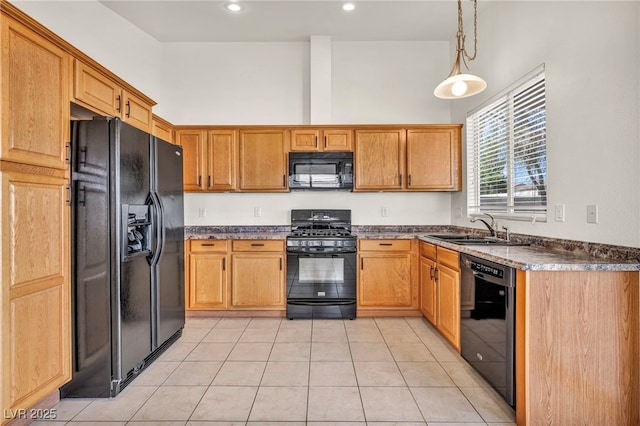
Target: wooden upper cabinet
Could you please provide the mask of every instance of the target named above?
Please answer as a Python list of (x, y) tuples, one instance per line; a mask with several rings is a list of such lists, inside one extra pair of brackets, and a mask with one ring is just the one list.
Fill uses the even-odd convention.
[(2, 70), (1, 74), (2, 90), (1, 124), (2, 128), (0, 159), (25, 164), (61, 169), (67, 169), (65, 146), (69, 139), (70, 102), (69, 85), (72, 59), (70, 55), (47, 40), (9, 17), (2, 15)]
[(152, 104), (121, 87), (118, 83), (99, 71), (75, 58), (73, 100), (81, 105), (106, 116), (119, 117), (125, 122), (144, 131), (151, 133), (152, 129)]
[(237, 131), (231, 130), (209, 130), (207, 134), (207, 189), (214, 191), (230, 191), (236, 189), (237, 141)]
[(270, 191), (283, 192), (287, 191), (287, 157), (285, 147), (288, 146), (287, 131), (278, 129), (265, 129), (263, 130), (240, 130), (239, 135), (239, 189), (245, 191)]
[(400, 190), (404, 188), (405, 174), (405, 157), (406, 133), (405, 129), (377, 130), (355, 130), (355, 185), (354, 190)]
[(175, 142), (183, 148), (183, 185), (185, 191), (205, 191), (205, 184), (203, 177), (205, 171), (206, 153), (206, 131), (197, 129), (195, 130), (177, 130), (175, 134)]
[(353, 130), (349, 129), (318, 129), (310, 128), (308, 129), (293, 129), (291, 132), (291, 151), (304, 151), (308, 152), (319, 151), (344, 151), (348, 152), (353, 150), (352, 144), (353, 134)]
[(167, 121), (158, 116), (154, 114), (152, 116), (152, 130), (151, 134), (165, 141), (170, 143), (174, 143), (173, 130), (173, 125)]
[(461, 190), (461, 137), (459, 128), (447, 128), (443, 129), (436, 128), (432, 129), (425, 129), (407, 130), (407, 190), (454, 191)]
[(121, 118), (125, 122), (133, 126), (149, 133), (152, 131), (152, 106), (145, 102), (142, 98), (138, 97), (133, 94), (126, 91), (127, 90), (122, 90), (122, 96), (123, 102)]

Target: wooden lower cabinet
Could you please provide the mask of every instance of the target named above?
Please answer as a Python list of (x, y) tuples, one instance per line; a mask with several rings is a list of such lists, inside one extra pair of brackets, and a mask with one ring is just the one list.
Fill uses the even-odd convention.
[(1, 294), (2, 316), (0, 370), (2, 374), (1, 400), (5, 415), (1, 423), (8, 421), (7, 413), (17, 413), (19, 409), (28, 409), (48, 396), (69, 380), (71, 373), (71, 342), (69, 220), (70, 208), (66, 205), (68, 181), (61, 172), (50, 169), (38, 169), (28, 166), (24, 171), (35, 171), (43, 174), (30, 174), (6, 169), (20, 170), (21, 166), (1, 164), (0, 174), (2, 185), (2, 265)]
[(285, 269), (286, 265), (284, 253), (284, 241), (278, 240), (233, 240), (231, 302), (232, 308), (261, 309), (285, 309)]
[(285, 269), (284, 240), (190, 240), (188, 244), (190, 248), (186, 254), (187, 262), (186, 266), (187, 310), (285, 310)]
[(358, 281), (358, 314), (370, 311), (388, 311), (399, 314), (403, 311), (417, 311), (419, 307), (417, 276), (417, 268), (415, 260), (416, 240), (401, 239), (397, 240), (388, 240), (368, 239), (359, 241), (359, 247), (358, 262), (359, 266)]
[(187, 257), (188, 265), (188, 294), (186, 299), (188, 303), (187, 309), (228, 309), (228, 286), (229, 282), (228, 253), (228, 240), (190, 240), (190, 251)]
[(420, 242), (420, 288), (421, 292), (420, 301), (420, 309), (423, 314), (449, 342), (456, 350), (460, 351), (460, 273), (458, 256), (457, 252), (432, 245), (424, 242)]

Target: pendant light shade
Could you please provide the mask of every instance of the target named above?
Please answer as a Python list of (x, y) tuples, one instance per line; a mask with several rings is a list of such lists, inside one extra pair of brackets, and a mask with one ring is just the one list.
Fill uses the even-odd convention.
[(468, 73), (460, 73), (460, 64), (462, 52), (458, 51), (456, 61), (452, 70), (448, 77), (438, 85), (434, 91), (435, 96), (442, 99), (455, 99), (467, 97), (477, 94), (483, 91), (487, 86), (486, 82), (481, 77)]
[(486, 82), (482, 78), (470, 73), (465, 73), (461, 72), (461, 62), (468, 69), (465, 57), (471, 61), (475, 59), (477, 48), (477, 0), (474, 0), (474, 52), (473, 56), (469, 56), (465, 50), (465, 37), (463, 29), (462, 11), (461, 0), (458, 0), (458, 30), (456, 36), (456, 59), (448, 77), (435, 88), (434, 93), (435, 96), (442, 99), (455, 99), (468, 97), (482, 92), (487, 86)]

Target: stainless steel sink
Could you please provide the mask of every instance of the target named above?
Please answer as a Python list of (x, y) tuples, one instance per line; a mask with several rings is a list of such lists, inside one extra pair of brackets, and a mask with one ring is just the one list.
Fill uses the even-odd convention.
[(456, 244), (465, 245), (482, 245), (505, 246), (527, 246), (531, 244), (527, 243), (513, 241), (506, 241), (508, 240), (492, 237), (479, 237), (474, 235), (464, 234), (433, 234), (431, 235), (425, 235), (428, 237), (445, 241)]

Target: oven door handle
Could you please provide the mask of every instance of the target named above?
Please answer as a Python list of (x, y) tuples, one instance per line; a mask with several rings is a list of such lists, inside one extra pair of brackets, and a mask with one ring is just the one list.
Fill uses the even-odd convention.
[(356, 301), (334, 301), (318, 302), (296, 301), (290, 300), (286, 303), (291, 305), (312, 306), (323, 306), (346, 305), (352, 305), (356, 303)]

